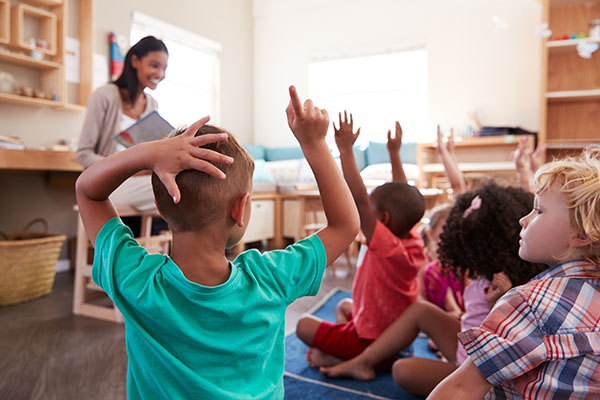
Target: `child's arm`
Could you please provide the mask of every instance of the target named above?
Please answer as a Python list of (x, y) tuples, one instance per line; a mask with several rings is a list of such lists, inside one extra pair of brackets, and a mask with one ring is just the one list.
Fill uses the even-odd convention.
[(454, 316), (459, 319), (465, 312), (460, 308), (451, 288), (449, 287), (447, 290), (445, 299), (444, 300), (444, 308), (449, 314)]
[(297, 139), (308, 162), (314, 174), (319, 189), (323, 207), (327, 220), (327, 226), (317, 233), (325, 248), (327, 256), (327, 265), (331, 264), (341, 253), (345, 251), (357, 235), (359, 228), (359, 218), (349, 190), (331, 154), (325, 139), (329, 122), (327, 111), (314, 106), (311, 100), (306, 100), (303, 107), (294, 86), (289, 87), (290, 101), (286, 111), (289, 126)]
[(530, 191), (529, 184), (532, 174), (531, 165), (532, 161), (531, 152), (527, 144), (527, 138), (522, 136), (519, 140), (518, 145), (516, 149), (513, 153), (513, 161), (515, 164), (517, 175), (517, 182), (519, 186), (524, 190), (528, 192)]
[(352, 146), (360, 134), (360, 128), (353, 134), (353, 121), (351, 113), (349, 121), (345, 110), (344, 112), (344, 121), (339, 113), (339, 129), (333, 125), (335, 133), (335, 138), (336, 144), (340, 152), (340, 158), (344, 177), (349, 187), (360, 216), (360, 227), (367, 241), (370, 242), (376, 226), (376, 217), (367, 191), (355, 161), (353, 150)]
[(141, 170), (152, 169), (159, 177), (176, 203), (180, 202), (180, 193), (175, 180), (178, 173), (184, 170), (193, 169), (205, 172), (218, 178), (226, 178), (222, 171), (207, 161), (219, 163), (232, 163), (232, 159), (217, 152), (199, 147), (205, 144), (228, 139), (227, 135), (221, 134), (202, 135), (198, 137), (194, 137), (197, 130), (209, 120), (207, 116), (192, 125), (181, 135), (168, 139), (144, 143), (113, 155), (93, 164), (81, 174), (76, 183), (76, 192), (79, 211), (90, 241), (94, 246), (97, 235), (104, 224), (112, 218), (118, 216), (115, 208), (108, 198), (111, 193), (128, 178)]
[(488, 382), (469, 357), (459, 368), (437, 385), (427, 398), (427, 400), (459, 400), (481, 399), (491, 390), (492, 385)]
[(439, 125), (437, 127), (437, 147), (438, 155), (442, 162), (443, 163), (446, 175), (453, 190), (454, 196), (455, 196), (466, 191), (466, 187), (463, 175), (459, 167), (451, 146), (453, 145), (453, 136), (449, 138), (448, 146), (444, 145), (443, 138)]
[(395, 137), (392, 137), (391, 130), (388, 130), (388, 134), (387, 147), (389, 153), (392, 170), (392, 180), (395, 182), (402, 182), (406, 183), (407, 179), (403, 167), (400, 154), (400, 150), (402, 143), (402, 129), (399, 122), (397, 120), (395, 123)]

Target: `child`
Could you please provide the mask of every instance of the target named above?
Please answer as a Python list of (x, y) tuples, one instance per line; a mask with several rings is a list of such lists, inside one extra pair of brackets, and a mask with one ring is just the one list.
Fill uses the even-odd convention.
[(519, 256), (526, 260), (542, 263), (550, 267), (525, 285), (513, 289), (500, 300), (481, 326), (460, 334), (459, 338), (470, 357), (460, 368), (441, 383), (431, 394), (430, 399), (480, 399), (492, 389), (499, 398), (548, 399), (600, 399), (600, 215), (598, 211), (600, 203), (600, 146), (587, 148), (580, 157), (555, 161), (540, 167), (532, 180), (532, 189), (535, 195), (532, 211), (520, 220), (521, 226)]
[(421, 330), (434, 340), (447, 361), (443, 361), (413, 357), (400, 359), (394, 363), (392, 372), (395, 382), (410, 393), (425, 396), (444, 378), (456, 369), (456, 364), (464, 361), (466, 355), (457, 340), (457, 333), (462, 329), (480, 325), (490, 309), (489, 304), (498, 299), (501, 294), (510, 288), (512, 282), (523, 283), (540, 271), (540, 266), (521, 260), (518, 255), (517, 243), (519, 231), (518, 218), (527, 212), (533, 196), (518, 189), (488, 185), (476, 191), (466, 193), (458, 197), (446, 221), (439, 246), (440, 261), (451, 269), (457, 277), (471, 279), (464, 292), (465, 313), (460, 321), (431, 303), (419, 302), (412, 305), (370, 346), (358, 357), (334, 367), (320, 369), (323, 374), (334, 377), (347, 376), (365, 380), (375, 378), (374, 366), (408, 346), (417, 336)]
[(426, 245), (427, 255), (430, 262), (423, 269), (419, 271), (420, 293), (423, 300), (431, 302), (452, 315), (458, 318), (464, 313), (464, 307), (462, 295), (464, 288), (464, 284), (463, 279), (456, 278), (453, 273), (444, 269), (438, 259), (437, 251), (441, 233), (452, 206), (448, 204), (442, 204), (429, 211), (427, 215), (427, 221), (423, 228), (422, 236)]
[[(327, 111), (316, 108), (309, 99), (302, 106), (294, 87), (290, 87), (290, 104), (286, 111), (289, 125), (315, 174), (328, 224), (323, 230), (285, 249), (261, 254), (255, 250), (246, 251), (230, 263), (225, 257), (225, 249), (234, 246), (244, 234), (250, 217), (253, 161), (233, 136), (218, 128), (204, 125), (209, 117), (201, 119), (180, 135), (169, 139), (141, 144), (102, 160), (88, 168), (77, 181), (77, 197), (82, 218), (95, 250), (93, 280), (104, 289), (124, 315), (128, 358), (128, 398), (201, 399), (215, 398), (260, 399), (283, 398), (284, 318), (287, 305), (299, 297), (317, 294), (326, 265), (334, 261), (356, 236), (359, 228), (358, 215), (350, 194), (325, 142), (328, 123)], [(172, 230), (173, 244), (170, 256), (150, 255), (134, 241), (128, 228), (123, 226), (108, 198), (112, 191), (130, 176), (143, 169), (153, 169), (153, 184), (157, 205)]]
[[(399, 152), (402, 132), (400, 125), (397, 121), (395, 138), (388, 131), (388, 143), (395, 182), (387, 183), (374, 189), (369, 197), (359, 172), (353, 154), (352, 147), (361, 130), (354, 133), (352, 115), (349, 121), (344, 111), (344, 121), (339, 114), (339, 129), (334, 126), (336, 143), (339, 149), (343, 172), (359, 211), (361, 229), (366, 239), (368, 248), (362, 264), (359, 268), (354, 282), (352, 300), (341, 304), (343, 313), (338, 310), (336, 324), (321, 320), (313, 316), (303, 316), (297, 324), (297, 336), (310, 347), (307, 351), (307, 360), (311, 366), (333, 365), (343, 359), (352, 358), (361, 352), (411, 304), (417, 300), (418, 290), (417, 272), (426, 261), (422, 241), (414, 226), (422, 218), (425, 207), (423, 197), (417, 189), (407, 184), (402, 168)], [(392, 359), (387, 368), (391, 367)]]

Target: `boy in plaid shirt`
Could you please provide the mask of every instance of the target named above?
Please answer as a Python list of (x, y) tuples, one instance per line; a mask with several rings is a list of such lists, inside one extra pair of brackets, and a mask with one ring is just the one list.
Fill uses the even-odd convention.
[(532, 212), (520, 220), (522, 226), (519, 256), (528, 261), (547, 264), (550, 268), (523, 285), (513, 289), (500, 299), (481, 326), (458, 334), (459, 338), (470, 357), (461, 367), (437, 386), (428, 399), (480, 399), (487, 395), (499, 398), (534, 399), (600, 399), (600, 212), (600, 146), (586, 149), (581, 156), (552, 162), (541, 167), (532, 180), (532, 189), (536, 195)]

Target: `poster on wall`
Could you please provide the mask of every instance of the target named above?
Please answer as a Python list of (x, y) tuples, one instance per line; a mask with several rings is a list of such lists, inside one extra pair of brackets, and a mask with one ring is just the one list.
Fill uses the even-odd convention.
[(65, 44), (65, 75), (67, 83), (79, 83), (80, 63), (80, 43), (78, 39), (70, 37), (66, 37)]
[(127, 41), (125, 37), (114, 32), (110, 32), (109, 35), (110, 62), (110, 66), (111, 80), (113, 81), (117, 79), (121, 74), (123, 70), (124, 62), (124, 49), (126, 45)]

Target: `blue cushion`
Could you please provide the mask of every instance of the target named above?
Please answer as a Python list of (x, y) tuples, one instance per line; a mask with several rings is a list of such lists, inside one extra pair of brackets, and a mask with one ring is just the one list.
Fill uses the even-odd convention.
[(253, 180), (257, 182), (269, 182), (273, 183), (275, 182), (274, 178), (269, 170), (266, 166), (265, 160), (259, 159), (255, 159), (255, 167), (253, 176)]
[(265, 149), (263, 146), (259, 145), (245, 145), (244, 147), (248, 152), (253, 159), (256, 160), (264, 160), (265, 158)]
[(361, 149), (360, 146), (353, 146), (353, 151), (357, 166), (360, 172), (362, 170), (367, 166), (366, 153), (366, 149)]
[(293, 159), (299, 159), (304, 158), (301, 148), (298, 146), (292, 146), (294, 147), (289, 147), (265, 148), (265, 161), (277, 161)]
[[(366, 161), (367, 165), (383, 163), (389, 163), (390, 161), (386, 143), (382, 142), (374, 142), (370, 141), (366, 151)], [(403, 163), (407, 163), (416, 164), (416, 155), (417, 143), (411, 142), (402, 143), (400, 154)]]

